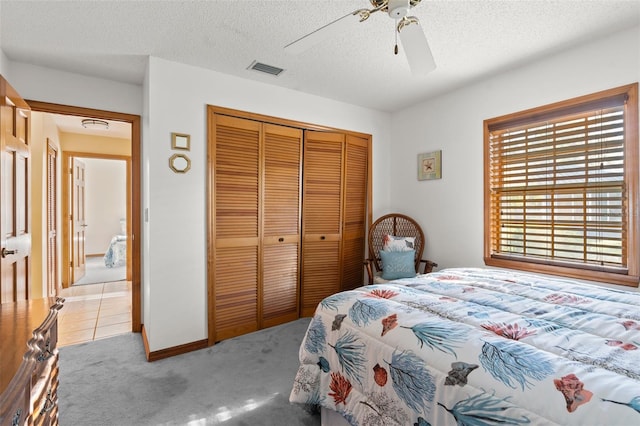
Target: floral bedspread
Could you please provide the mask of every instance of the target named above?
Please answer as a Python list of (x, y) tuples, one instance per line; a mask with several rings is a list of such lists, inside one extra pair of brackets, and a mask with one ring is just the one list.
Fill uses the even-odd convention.
[(106, 267), (111, 268), (122, 266), (126, 264), (126, 235), (117, 235), (112, 238), (103, 259)]
[(417, 277), (364, 287), (330, 296), (319, 304), (300, 348), (300, 366), (294, 381), (289, 401), (323, 406), (338, 411), (353, 425), (495, 425), (499, 424), (618, 425), (640, 425), (640, 294), (584, 284), (569, 280), (503, 270), (472, 268), (453, 268)]

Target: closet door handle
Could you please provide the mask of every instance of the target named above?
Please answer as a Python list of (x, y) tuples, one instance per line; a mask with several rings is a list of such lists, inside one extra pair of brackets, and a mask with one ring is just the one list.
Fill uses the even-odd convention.
[(325, 240), (326, 238), (324, 235), (320, 237), (321, 240)]
[(281, 237), (277, 240), (280, 242), (284, 242), (284, 238), (282, 237)]

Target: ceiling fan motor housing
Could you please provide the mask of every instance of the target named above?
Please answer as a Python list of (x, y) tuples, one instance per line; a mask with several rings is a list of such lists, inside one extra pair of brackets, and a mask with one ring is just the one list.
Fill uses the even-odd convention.
[(389, 0), (388, 5), (388, 13), (391, 18), (396, 19), (400, 19), (407, 15), (410, 5), (408, 0)]
[(422, 0), (369, 0), (372, 5), (376, 11), (379, 10), (387, 12), (391, 18), (396, 19), (400, 19), (405, 16), (410, 8), (414, 7), (419, 4)]

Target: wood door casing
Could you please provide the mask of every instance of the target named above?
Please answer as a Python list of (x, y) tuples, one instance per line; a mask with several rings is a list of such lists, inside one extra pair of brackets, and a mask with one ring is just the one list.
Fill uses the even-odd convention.
[[(131, 157), (112, 156), (107, 154), (98, 154), (83, 152), (62, 152), (62, 162), (64, 166), (60, 174), (61, 179), (66, 179), (69, 170), (67, 158), (71, 156), (107, 158), (115, 158), (125, 160), (127, 165), (127, 237), (127, 279), (131, 281), (132, 327), (132, 332), (142, 332), (141, 249), (142, 243), (141, 232), (142, 224), (141, 165), (141, 119), (138, 115), (44, 102), (33, 100), (26, 100), (32, 109), (40, 112), (120, 121), (131, 124)], [(69, 261), (68, 244), (63, 243), (63, 249), (61, 253), (61, 271), (62, 277), (61, 286), (65, 288), (69, 286)], [(62, 184), (61, 189), (61, 199), (62, 211), (68, 207), (69, 189), (67, 184)], [(69, 224), (66, 215), (62, 215), (60, 238), (67, 238), (70, 234)]]
[(30, 222), (31, 218), (30, 205), (30, 108), (14, 89), (0, 75), (0, 234), (2, 255), (0, 265), (0, 303), (29, 299), (30, 293), (30, 265), (31, 245)]
[(71, 157), (71, 180), (72, 184), (71, 199), (71, 215), (70, 219), (71, 239), (71, 248), (70, 252), (71, 262), (71, 278), (70, 282), (74, 283), (84, 276), (86, 271), (85, 235), (86, 221), (85, 194), (85, 178), (86, 170), (85, 163), (74, 157)]
[(301, 282), (302, 305), (301, 310), (302, 316), (312, 316), (319, 302), (325, 297), (339, 291), (341, 275), (341, 224), (342, 201), (343, 150), (345, 138), (344, 133), (306, 131), (304, 141), (303, 192), (302, 277)]

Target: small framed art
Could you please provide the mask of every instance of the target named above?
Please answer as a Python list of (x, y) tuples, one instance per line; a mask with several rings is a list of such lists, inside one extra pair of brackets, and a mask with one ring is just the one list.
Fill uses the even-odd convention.
[(172, 155), (169, 159), (169, 165), (170, 169), (176, 173), (186, 173), (190, 170), (191, 166), (191, 162), (190, 158), (186, 155), (181, 153), (177, 153)]
[(420, 154), (418, 154), (418, 170), (417, 172), (418, 180), (426, 180), (441, 179), (441, 149), (436, 151)]
[(177, 150), (183, 150), (190, 151), (190, 135), (186, 134), (176, 133), (172, 133), (172, 149)]

